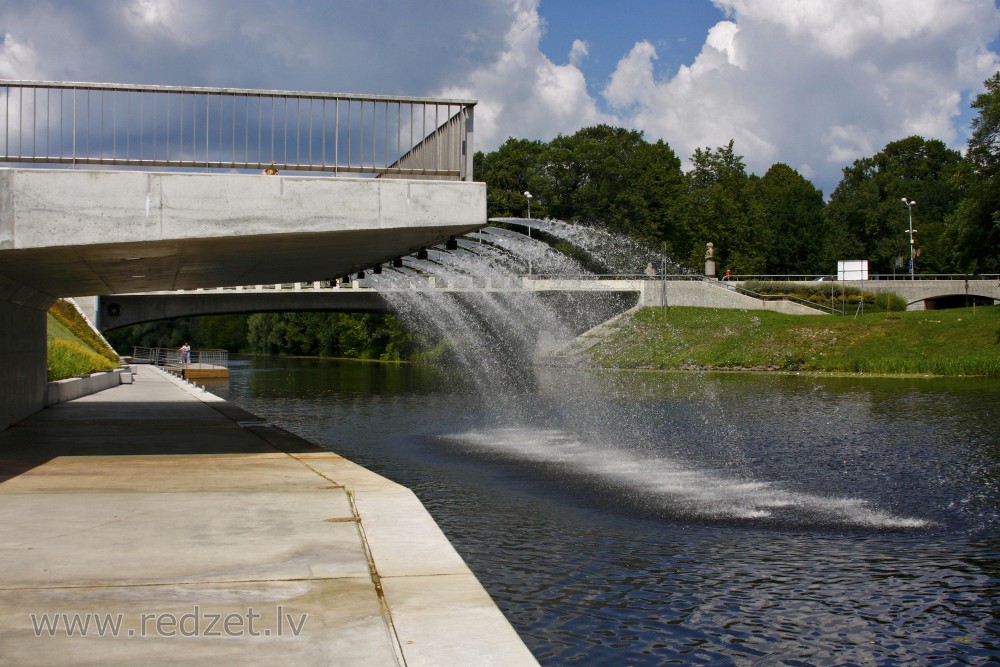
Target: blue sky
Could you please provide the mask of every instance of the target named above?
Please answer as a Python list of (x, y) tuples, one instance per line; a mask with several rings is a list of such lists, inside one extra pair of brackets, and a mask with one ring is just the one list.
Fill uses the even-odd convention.
[(750, 170), (761, 175), (775, 162), (787, 163), (829, 194), (852, 161), (875, 154), (890, 142), (916, 134), (962, 149), (968, 137), (969, 104), (999, 65), (1000, 11), (993, 0), (425, 0), (30, 0), (0, 0), (0, 78), (142, 83), (476, 98), (476, 149), (491, 151), (509, 137), (547, 140), (601, 122), (642, 130), (649, 141), (664, 139), (685, 162), (696, 148), (722, 146), (732, 139)]
[(589, 90), (596, 97), (613, 73), (621, 57), (628, 53), (637, 41), (648, 40), (656, 46), (660, 57), (655, 69), (665, 75), (674, 73), (681, 65), (692, 62), (700, 50), (710, 28), (726, 16), (708, 0), (649, 0), (638, 2), (615, 2), (595, 0), (540, 0), (539, 13), (545, 22), (545, 30), (540, 43), (541, 50), (552, 60), (562, 63), (571, 50), (574, 40), (581, 39), (589, 45), (589, 53), (585, 63)]

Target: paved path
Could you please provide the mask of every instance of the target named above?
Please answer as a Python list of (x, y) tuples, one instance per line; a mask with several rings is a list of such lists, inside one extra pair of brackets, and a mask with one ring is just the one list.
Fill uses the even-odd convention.
[(199, 663), (221, 665), (536, 665), (536, 661), (412, 492), (155, 369), (142, 367), (132, 383), (47, 409), (0, 433), (0, 663), (82, 665)]

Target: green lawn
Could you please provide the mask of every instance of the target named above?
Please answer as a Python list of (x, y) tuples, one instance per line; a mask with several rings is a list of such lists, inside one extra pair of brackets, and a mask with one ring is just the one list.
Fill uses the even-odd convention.
[(646, 308), (620, 323), (619, 330), (592, 351), (593, 362), (605, 367), (672, 369), (686, 368), (796, 370), (890, 374), (975, 375), (1000, 376), (1000, 307), (867, 314), (859, 316), (796, 316), (764, 311), (747, 311), (682, 307)]

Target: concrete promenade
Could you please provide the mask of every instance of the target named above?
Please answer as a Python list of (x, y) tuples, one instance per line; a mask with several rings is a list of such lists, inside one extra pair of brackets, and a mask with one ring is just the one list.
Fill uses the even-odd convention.
[(411, 491), (263, 421), (239, 408), (150, 367), (141, 367), (133, 383), (48, 408), (0, 432), (0, 663), (26, 665), (240, 664), (245, 665), (534, 665), (538, 663)]

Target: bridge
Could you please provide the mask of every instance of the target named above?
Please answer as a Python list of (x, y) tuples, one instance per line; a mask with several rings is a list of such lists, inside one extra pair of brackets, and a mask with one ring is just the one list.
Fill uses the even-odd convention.
[[(825, 311), (785, 296), (743, 293), (739, 288), (747, 281), (721, 282), (690, 275), (652, 276), (511, 276), (507, 278), (447, 280), (433, 276), (420, 276), (406, 288), (373, 289), (363, 280), (320, 281), (209, 288), (183, 291), (167, 291), (101, 296), (87, 308), (101, 332), (145, 322), (181, 317), (262, 312), (300, 312), (319, 311), (384, 313), (393, 311), (389, 298), (394, 292), (423, 291), (439, 295), (450, 294), (458, 298), (478, 293), (509, 294), (533, 292), (548, 300), (562, 302), (567, 312), (572, 304), (587, 312), (565, 313), (577, 328), (588, 328), (632, 306), (685, 306), (769, 310), (793, 314), (817, 314)], [(892, 292), (904, 298), (912, 309), (935, 308), (945, 302), (962, 306), (965, 298), (1000, 302), (1000, 276), (967, 280), (948, 277), (915, 280), (883, 279), (844, 283), (874, 293)], [(815, 287), (816, 281), (783, 281)], [(843, 283), (829, 282), (831, 290), (838, 291)]]
[(0, 407), (0, 430), (45, 406), (46, 310), (56, 298), (304, 280), (326, 280), (391, 260), (486, 225), (485, 184), (472, 182), (473, 100), (438, 99), (302, 92), (54, 82), (0, 81), (0, 164), (0, 235), (0, 334), (5, 342), (0, 357), (7, 385)]
[(326, 311), (383, 313), (393, 311), (389, 298), (393, 293), (421, 291), (437, 295), (448, 294), (460, 299), (481, 293), (503, 294), (536, 293), (544, 300), (554, 302), (572, 328), (583, 331), (631, 307), (673, 305), (772, 310), (793, 314), (817, 314), (817, 309), (787, 300), (765, 300), (739, 293), (716, 281), (707, 281), (699, 276), (676, 275), (664, 280), (641, 276), (588, 276), (513, 276), (503, 279), (467, 279), (448, 282), (437, 276), (420, 276), (409, 287), (388, 289), (368, 287), (364, 280), (302, 282), (102, 296), (89, 309), (100, 330), (105, 331), (144, 322), (181, 317), (261, 312)]
[(904, 299), (911, 309), (933, 309), (959, 306), (971, 303), (971, 299), (1000, 301), (1000, 275), (966, 277), (954, 275), (932, 276), (919, 276), (913, 280), (876, 275), (876, 279), (860, 282), (850, 281), (845, 283), (873, 293), (894, 293)]

